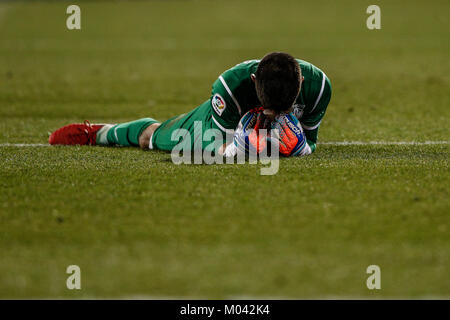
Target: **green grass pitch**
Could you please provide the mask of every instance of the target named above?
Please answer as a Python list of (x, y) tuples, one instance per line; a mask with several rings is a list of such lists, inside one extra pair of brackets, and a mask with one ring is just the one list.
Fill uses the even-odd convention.
[[(450, 247), (449, 156), (450, 82), (449, 1), (375, 1), (381, 8), (381, 30), (366, 29), (366, 9), (373, 1), (199, 1), (75, 1), (81, 8), (82, 30), (69, 31), (66, 27), (66, 7), (73, 2), (0, 2), (0, 298), (127, 298), (131, 297), (218, 298), (326, 298), (330, 297), (393, 298), (450, 297)], [(222, 71), (244, 60), (258, 58), (273, 50), (289, 52), (322, 68), (333, 82), (333, 96), (319, 134), (319, 142), (363, 141), (444, 142), (439, 144), (403, 145), (339, 145), (319, 143), (316, 153), (304, 159), (281, 159), (278, 175), (260, 176), (261, 165), (173, 165), (169, 154), (128, 148), (19, 146), (15, 144), (45, 144), (50, 131), (73, 121), (118, 122), (151, 116), (162, 120), (192, 109), (209, 97), (211, 84)], [(80, 266), (82, 290), (66, 289), (66, 266), (74, 264)], [(368, 290), (366, 268), (373, 263), (381, 267), (381, 290)]]

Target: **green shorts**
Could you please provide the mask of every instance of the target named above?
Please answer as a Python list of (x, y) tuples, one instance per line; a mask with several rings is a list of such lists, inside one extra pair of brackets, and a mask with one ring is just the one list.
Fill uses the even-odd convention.
[(150, 149), (154, 149), (170, 151), (177, 145), (183, 142), (187, 143), (190, 149), (193, 150), (195, 146), (201, 146), (202, 150), (217, 140), (213, 136), (210, 140), (204, 141), (203, 134), (209, 129), (215, 129), (221, 134), (221, 138), (225, 143), (225, 135), (217, 126), (212, 119), (212, 111), (210, 99), (208, 100), (188, 113), (176, 116), (161, 123), (161, 125), (157, 128), (153, 134), (149, 145)]

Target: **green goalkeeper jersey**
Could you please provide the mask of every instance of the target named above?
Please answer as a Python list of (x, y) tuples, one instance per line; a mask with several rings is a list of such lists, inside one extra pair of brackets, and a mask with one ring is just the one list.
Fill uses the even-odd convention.
[[(239, 121), (244, 114), (251, 109), (261, 106), (256, 94), (255, 85), (251, 78), (251, 74), (255, 74), (260, 60), (250, 60), (239, 64), (221, 74), (217, 80), (213, 84), (211, 97), (212, 119), (219, 129), (225, 132), (230, 132), (235, 129)], [(331, 97), (331, 85), (329, 79), (321, 70), (310, 63), (297, 59), (304, 79), (299, 96), (294, 104), (294, 114), (299, 120), (304, 130), (309, 144), (314, 152), (319, 127)]]

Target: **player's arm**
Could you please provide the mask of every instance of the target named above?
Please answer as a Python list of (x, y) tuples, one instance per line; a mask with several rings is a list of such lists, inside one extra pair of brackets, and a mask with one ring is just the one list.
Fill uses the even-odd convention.
[(301, 124), (304, 130), (308, 145), (311, 149), (311, 153), (315, 151), (317, 140), (319, 127), (324, 116), (328, 105), (330, 101), (332, 92), (331, 85), (330, 81), (327, 76), (323, 73), (322, 85), (318, 94), (312, 110), (307, 114), (303, 115), (301, 119)]
[(232, 68), (226, 71), (217, 78), (212, 87), (211, 99), (210, 100), (212, 111), (212, 118), (213, 126), (222, 132), (227, 142), (219, 149), (219, 153), (228, 156), (234, 156), (234, 148), (228, 148), (228, 152), (225, 152), (226, 147), (232, 145), (233, 138), (234, 132), (241, 118), (241, 108), (238, 100), (233, 92), (239, 85), (240, 81), (237, 77)]
[(231, 135), (238, 124), (241, 117), (241, 108), (239, 102), (236, 98), (234, 92), (239, 85), (239, 79), (236, 79), (233, 69), (229, 69), (218, 77), (218, 78), (214, 83), (212, 87), (211, 99), (212, 117), (214, 125), (225, 134), (231, 133)]

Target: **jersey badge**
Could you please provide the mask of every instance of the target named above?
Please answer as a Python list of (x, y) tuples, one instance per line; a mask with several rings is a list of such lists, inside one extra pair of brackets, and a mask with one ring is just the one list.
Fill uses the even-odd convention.
[(216, 93), (213, 97), (212, 100), (212, 106), (215, 112), (216, 112), (220, 117), (224, 110), (225, 110), (226, 106), (225, 100), (223, 99), (221, 95)]

